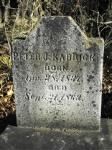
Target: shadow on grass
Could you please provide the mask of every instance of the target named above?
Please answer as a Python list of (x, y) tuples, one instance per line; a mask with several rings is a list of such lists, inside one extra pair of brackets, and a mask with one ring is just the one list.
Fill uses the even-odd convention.
[(102, 116), (101, 114), (102, 118), (107, 118), (112, 119), (112, 93), (105, 93), (107, 94), (103, 94), (102, 97)]
[(13, 115), (9, 115), (8, 117), (1, 119), (0, 120), (0, 134), (5, 130), (8, 125), (10, 125), (17, 126), (16, 119), (16, 114), (11, 114)]

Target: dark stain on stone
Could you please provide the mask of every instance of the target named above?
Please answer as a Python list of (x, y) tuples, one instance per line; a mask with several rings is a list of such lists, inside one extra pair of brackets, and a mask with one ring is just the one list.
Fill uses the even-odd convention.
[(63, 129), (63, 132), (66, 132), (66, 129)]
[(18, 68), (18, 65), (14, 66), (17, 68)]
[(58, 117), (54, 116), (54, 120), (55, 119)]
[(94, 76), (90, 75), (90, 77), (89, 75), (87, 81), (90, 82), (93, 78), (94, 80)]
[(89, 87), (90, 91), (92, 88), (93, 87)]
[(80, 106), (78, 102), (77, 106)]
[(56, 112), (56, 115), (58, 115), (58, 112)]
[(81, 33), (79, 31), (78, 36), (81, 36)]
[(93, 107), (96, 107), (95, 101), (92, 101)]
[(96, 107), (96, 104), (93, 104), (93, 107)]
[(82, 45), (85, 45), (84, 41), (83, 43), (82, 41)]
[(89, 78), (90, 80), (94, 78), (94, 76), (90, 75)]

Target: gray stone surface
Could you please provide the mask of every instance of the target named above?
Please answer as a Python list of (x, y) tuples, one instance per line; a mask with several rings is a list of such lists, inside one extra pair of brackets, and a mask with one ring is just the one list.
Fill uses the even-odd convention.
[(8, 126), (4, 133), (1, 135), (0, 136), (0, 150), (112, 150), (112, 120), (110, 120), (104, 119), (103, 121), (102, 119), (101, 130), (100, 132), (87, 132), (89, 131), (84, 132), (80, 131), (72, 132), (71, 133), (66, 131), (66, 132), (53, 131), (48, 131), (40, 129), (36, 130), (24, 128), (20, 128), (11, 126)]
[(13, 44), (13, 50), (12, 54), (13, 60), (13, 73), (16, 105), (17, 119), (18, 125), (22, 126), (56, 128), (67, 128), (98, 129), (100, 125), (101, 107), (101, 98), (102, 74), (103, 54), (104, 44), (102, 39), (91, 39), (87, 38), (74, 21), (71, 17), (43, 17), (38, 26), (31, 33), (25, 40), (16, 40)]

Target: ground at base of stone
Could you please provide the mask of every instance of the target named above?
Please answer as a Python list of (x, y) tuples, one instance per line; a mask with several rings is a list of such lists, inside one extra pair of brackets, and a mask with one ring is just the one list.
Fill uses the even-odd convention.
[(87, 131), (76, 131), (71, 133), (67, 132), (59, 132), (49, 131), (43, 130), (43, 131), (39, 129), (35, 130), (30, 128), (24, 128), (20, 127), (8, 126), (4, 132), (0, 135), (0, 150), (112, 150), (112, 119), (102, 119), (101, 124), (101, 128), (100, 132), (92, 131), (93, 132)]

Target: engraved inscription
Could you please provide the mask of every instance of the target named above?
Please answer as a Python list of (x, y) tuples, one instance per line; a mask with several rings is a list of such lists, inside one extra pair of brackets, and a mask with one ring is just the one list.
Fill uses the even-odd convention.
[(60, 74), (53, 74), (47, 73), (46, 75), (46, 72), (43, 76), (41, 75), (42, 76), (36, 75), (27, 75), (29, 74), (25, 75), (20, 75), (18, 72), (16, 76), (18, 78), (16, 79), (20, 82), (21, 81), (25, 81), (29, 83), (30, 82), (40, 81), (51, 82), (60, 82), (65, 83), (63, 82), (71, 83), (75, 83), (80, 84), (82, 81), (81, 74), (78, 73), (74, 74), (76, 73), (72, 74), (74, 73), (69, 74), (71, 73), (67, 74), (65, 74), (63, 73), (59, 75)]
[(52, 84), (48, 86), (48, 89), (53, 91), (54, 90), (64, 91), (62, 90), (66, 91), (67, 90), (67, 86), (65, 85), (54, 85)]
[(23, 53), (18, 52), (14, 52), (14, 59), (17, 59), (21, 61), (22, 60), (27, 61), (25, 60), (30, 60), (45, 61), (54, 61), (58, 62), (73, 61), (79, 62), (82, 61), (88, 61), (92, 62), (97, 60), (97, 55), (86, 53), (88, 52), (82, 53), (75, 53), (77, 52), (69, 53), (64, 53), (66, 54), (61, 53), (55, 54), (57, 53), (50, 53), (46, 52), (42, 53), (30, 53), (32, 52), (28, 53), (25, 53), (21, 52)]
[(53, 105), (57, 105), (55, 104), (60, 105), (69, 105), (67, 104), (71, 105), (71, 101), (72, 103), (74, 100), (75, 105), (79, 100), (79, 102), (83, 101), (83, 99), (81, 95), (81, 94), (74, 93), (72, 94), (62, 94), (62, 95), (50, 93), (49, 91), (49, 93), (46, 97), (46, 95), (35, 95), (32, 91), (31, 93), (31, 89), (30, 91), (25, 93), (25, 99), (29, 101), (29, 100), (33, 101), (32, 100), (38, 103), (38, 102), (47, 101), (47, 102), (52, 104)]
[(45, 67), (45, 71), (64, 71), (68, 70), (68, 66), (60, 65), (51, 65), (51, 66), (46, 64)]

